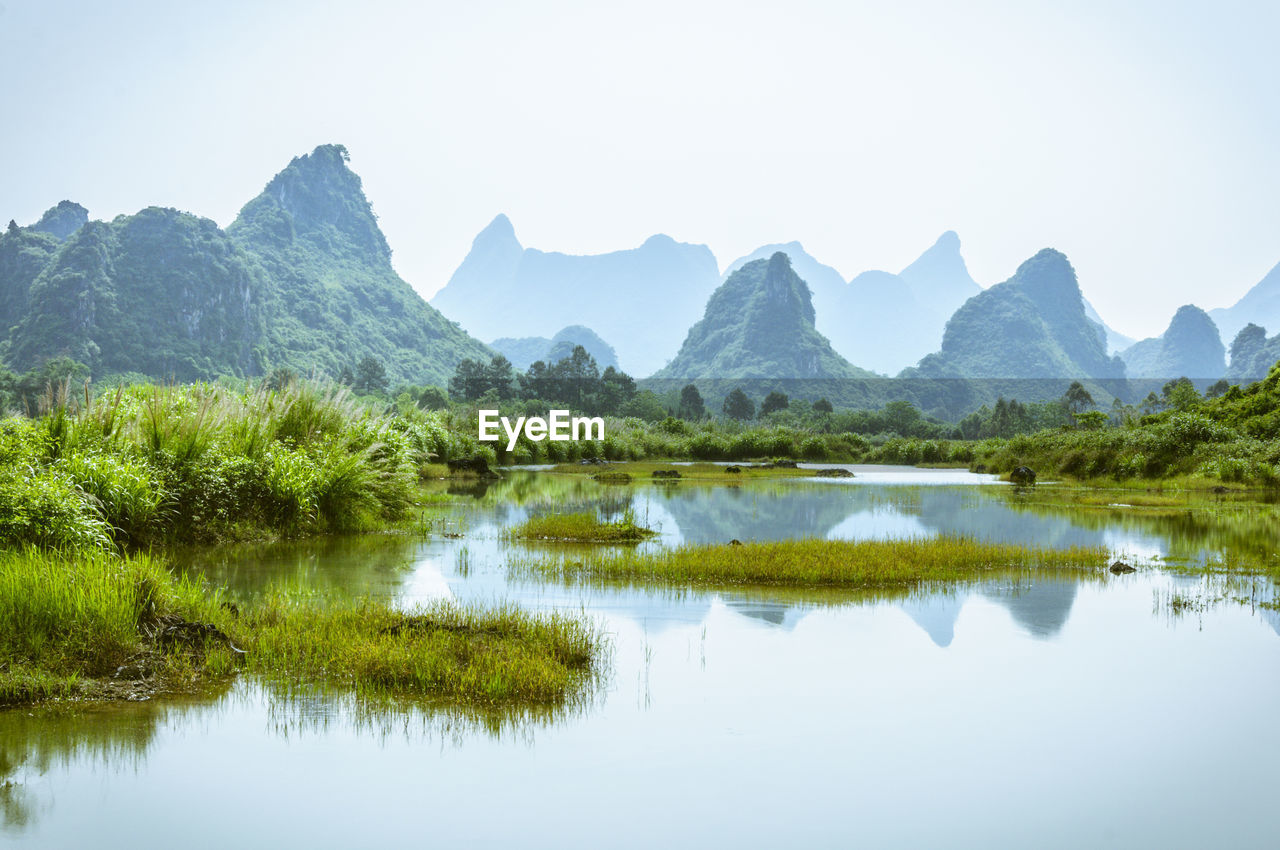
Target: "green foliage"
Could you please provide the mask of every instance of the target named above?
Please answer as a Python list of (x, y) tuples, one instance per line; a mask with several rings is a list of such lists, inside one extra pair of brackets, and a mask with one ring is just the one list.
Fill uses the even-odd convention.
[(706, 410), (704, 400), (696, 385), (688, 384), (681, 389), (679, 404), (677, 411), (678, 416), (682, 419), (693, 421), (700, 420), (706, 416)]
[(722, 406), (722, 410), (725, 415), (735, 420), (746, 420), (753, 419), (755, 415), (755, 404), (740, 388), (736, 388), (725, 397)]
[(380, 415), (351, 401), (344, 389), (294, 382), (276, 390), (264, 386), (239, 392), (208, 385), (120, 388), (109, 396), (79, 400), (63, 392), (37, 420), (7, 419), (0, 426), (0, 542), (81, 548), (270, 534), (296, 535), (363, 527), (399, 518), (409, 505), (416, 470), (454, 442), (439, 419), (415, 410), (408, 418)]
[(761, 404), (759, 411), (760, 416), (766, 416), (766, 415), (787, 409), (790, 405), (790, 400), (786, 394), (778, 391), (771, 391), (765, 398)]
[(703, 318), (690, 329), (683, 346), (671, 362), (652, 377), (661, 380), (714, 379), (734, 381), (759, 378), (872, 379), (874, 374), (854, 366), (840, 356), (814, 327), (814, 311), (808, 286), (792, 269), (789, 257), (780, 251), (768, 259), (749, 262), (736, 271), (710, 296)]
[[(351, 362), (371, 358), (382, 364), (388, 380), (445, 382), (456, 363), (465, 357), (488, 357), (490, 351), (428, 305), (391, 268), (390, 253), (356, 176), (347, 168), (344, 148), (323, 146), (289, 164), (224, 232), (212, 221), (174, 210), (154, 207), (107, 222), (83, 222), (83, 208), (61, 204), (33, 228), (14, 228), (0, 236), (0, 343), (9, 342), (5, 361), (18, 372), (34, 369), (50, 358), (68, 357), (87, 366), (97, 378), (135, 372), (160, 380), (190, 381), (267, 375), (281, 366), (303, 375), (337, 376)], [(366, 375), (360, 392), (386, 391), (376, 375)]]

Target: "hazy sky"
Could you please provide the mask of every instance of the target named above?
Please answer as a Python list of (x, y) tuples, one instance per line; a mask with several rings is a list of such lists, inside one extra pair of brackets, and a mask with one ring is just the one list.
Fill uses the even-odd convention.
[(77, 200), (103, 219), (156, 203), (207, 215), (224, 226), (290, 158), (328, 141), (346, 144), (405, 278), (427, 296), (444, 284), (479, 230), (499, 211), (509, 214), (524, 245), (581, 254), (635, 247), (654, 232), (710, 245), (722, 267), (761, 244), (795, 239), (848, 278), (870, 267), (898, 271), (949, 228), (958, 231), (971, 272), (984, 286), (1001, 281), (1040, 247), (1055, 246), (1072, 259), (1086, 294), (1114, 327), (1135, 336), (1160, 333), (1178, 305), (1228, 306), (1280, 261), (1280, 101), (1280, 4), (1272, 2), (704, 2), (313, 2), (0, 2), (0, 219), (29, 223), (60, 198)]

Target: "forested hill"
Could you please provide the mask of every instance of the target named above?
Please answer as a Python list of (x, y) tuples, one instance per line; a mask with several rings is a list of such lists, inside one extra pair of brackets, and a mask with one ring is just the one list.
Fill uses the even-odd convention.
[(28, 229), (11, 225), (0, 238), (0, 334), (5, 334), (5, 366), (21, 372), (52, 358), (67, 355), (89, 366), (96, 379), (125, 372), (183, 381), (229, 375), (256, 376), (284, 366), (303, 374), (334, 375), (370, 356), (382, 362), (391, 381), (444, 384), (462, 358), (487, 358), (492, 352), (428, 305), (391, 267), (389, 249), (342, 145), (326, 145), (289, 163), (225, 232), (210, 220), (170, 209), (152, 208), (108, 222), (87, 222), (83, 207), (63, 201)]
[(940, 351), (923, 359), (917, 369), (904, 371), (904, 376), (943, 378), (957, 376), (990, 379), (1031, 379), (1062, 378), (1102, 380), (1124, 378), (1124, 365), (1118, 357), (1108, 357), (1104, 329), (1087, 317), (1084, 302), (1074, 270), (1063, 253), (1045, 248), (1020, 266), (1013, 277), (968, 299), (947, 323)]
[(793, 271), (788, 256), (778, 251), (769, 259), (751, 261), (732, 274), (709, 298), (703, 319), (690, 328), (684, 344), (669, 365), (654, 375), (654, 379), (781, 379), (788, 378), (819, 379), (869, 379), (877, 376), (849, 363), (832, 349), (830, 342), (814, 328), (815, 314), (808, 285)]
[(359, 177), (347, 167), (347, 150), (339, 145), (327, 145), (294, 160), (268, 184), (263, 193), (247, 204), (227, 231), (236, 244), (259, 260), (273, 289), (266, 347), (276, 358), (300, 370), (314, 368), (331, 375), (368, 354), (383, 362), (391, 379), (444, 385), (461, 359), (489, 357), (492, 352), (430, 306), (392, 269), (390, 250), (364, 194)]

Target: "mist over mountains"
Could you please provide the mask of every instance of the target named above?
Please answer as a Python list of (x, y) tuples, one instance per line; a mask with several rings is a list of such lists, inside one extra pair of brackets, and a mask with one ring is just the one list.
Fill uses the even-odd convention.
[(507, 216), (499, 215), (477, 236), (468, 255), (444, 288), (433, 297), (430, 303), (479, 338), (543, 336), (567, 325), (586, 325), (615, 348), (621, 369), (643, 377), (662, 367), (679, 346), (690, 325), (697, 320), (719, 277), (715, 258), (706, 246), (680, 243), (664, 235), (654, 235), (637, 248), (598, 255), (576, 256), (522, 247)]
[(225, 229), (192, 213), (152, 206), (104, 223), (73, 201), (61, 201), (26, 228), (13, 223), (0, 235), (0, 352), (6, 367), (23, 372), (59, 356), (86, 364), (94, 376), (129, 375), (181, 380), (261, 376), (280, 367), (331, 378), (366, 357), (382, 363), (391, 382), (445, 386), (458, 363), (503, 354), (522, 370), (536, 360), (555, 362), (582, 345), (602, 370), (613, 365), (657, 387), (687, 380), (710, 386), (743, 381), (759, 396), (781, 381), (801, 396), (875, 406), (900, 397), (943, 415), (956, 415), (999, 397), (1055, 398), (1071, 380), (1083, 380), (1103, 398), (1127, 396), (1125, 381), (1158, 382), (1184, 376), (1205, 382), (1263, 377), (1280, 356), (1280, 316), (1280, 265), (1232, 306), (1208, 311), (1189, 304), (1178, 310), (1161, 336), (1135, 342), (1107, 325), (1083, 296), (1074, 268), (1064, 254), (1048, 247), (1022, 263), (1009, 279), (983, 290), (968, 272), (957, 233), (947, 231), (900, 272), (869, 270), (848, 279), (794, 242), (767, 244), (719, 269), (709, 248), (656, 235), (631, 249), (584, 257), (525, 248), (507, 217), (499, 214), (475, 239), (468, 255), (430, 305), (391, 268), (391, 251), (342, 145), (323, 145), (287, 164)]

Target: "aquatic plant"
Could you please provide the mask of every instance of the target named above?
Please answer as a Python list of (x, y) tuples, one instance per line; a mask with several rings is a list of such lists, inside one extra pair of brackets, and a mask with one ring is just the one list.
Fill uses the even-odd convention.
[(637, 543), (654, 535), (655, 531), (636, 522), (634, 513), (628, 508), (620, 519), (613, 521), (601, 521), (595, 513), (546, 514), (532, 517), (505, 532), (511, 539), (534, 540), (560, 540), (599, 543)]
[(512, 565), (519, 570), (530, 570), (549, 577), (592, 582), (619, 582), (638, 585), (767, 586), (879, 589), (976, 580), (1017, 571), (1065, 571), (1081, 574), (1097, 572), (1106, 566), (1108, 552), (1101, 548), (1050, 549), (981, 542), (963, 536), (889, 541), (799, 540), (718, 545), (690, 545), (654, 552), (620, 551), (558, 557), (517, 559)]

